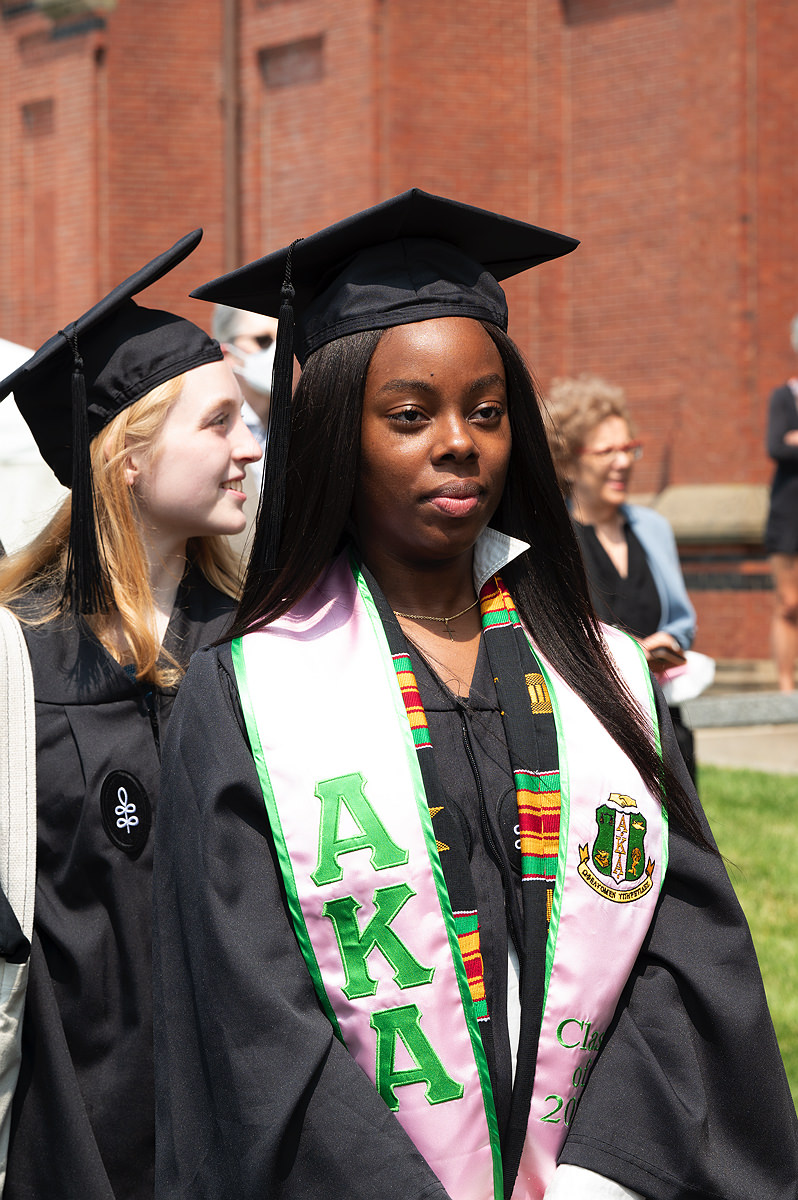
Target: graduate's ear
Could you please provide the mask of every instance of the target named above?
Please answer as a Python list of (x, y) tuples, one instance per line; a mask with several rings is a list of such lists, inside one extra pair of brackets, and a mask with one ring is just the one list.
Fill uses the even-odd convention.
[[(140, 447), (130, 447), (126, 441), (125, 452), (125, 457), (123, 469), (124, 480), (127, 486), (132, 488), (139, 479), (141, 472), (143, 455)], [(107, 462), (111, 455), (110, 447), (107, 442), (104, 448), (105, 455)]]

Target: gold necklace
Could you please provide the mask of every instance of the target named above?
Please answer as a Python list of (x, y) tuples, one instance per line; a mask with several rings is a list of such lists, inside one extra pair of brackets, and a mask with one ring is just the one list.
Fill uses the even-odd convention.
[(411, 614), (394, 610), (396, 616), (407, 619), (429, 621), (444, 623), (447, 632), (451, 640), (454, 641), (453, 635), (449, 627), (449, 622), (453, 621), (464, 615), (474, 609), (479, 602), (478, 597), (474, 602), (456, 614), (447, 617), (443, 617), (419, 614)]

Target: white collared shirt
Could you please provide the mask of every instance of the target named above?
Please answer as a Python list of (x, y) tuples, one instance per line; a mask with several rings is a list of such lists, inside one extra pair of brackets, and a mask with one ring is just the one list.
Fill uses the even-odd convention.
[(488, 526), (478, 538), (474, 548), (473, 567), (473, 575), (475, 588), (478, 596), (485, 582), (506, 565), (530, 548), (528, 543), (512, 537)]

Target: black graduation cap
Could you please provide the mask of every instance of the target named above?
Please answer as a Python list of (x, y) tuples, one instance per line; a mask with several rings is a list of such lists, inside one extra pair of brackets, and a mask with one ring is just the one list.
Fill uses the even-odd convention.
[(296, 326), (294, 350), (301, 364), (322, 345), (345, 334), (368, 329), (378, 329), (442, 316), (461, 315), (487, 320), (507, 329), (507, 305), (498, 282), (574, 250), (578, 240), (514, 219), (421, 191), (412, 189), (194, 289), (191, 296), (269, 315), (278, 311), (289, 254)]
[(271, 316), (280, 308), (269, 424), (268, 444), (257, 530), (250, 560), (252, 568), (274, 568), (279, 547), (284, 499), (284, 476), (290, 430), (291, 365), (294, 349), (301, 364), (318, 348), (346, 334), (449, 316), (461, 316), (486, 320), (507, 330), (507, 302), (499, 281), (575, 250), (577, 240), (536, 226), (413, 188), (195, 289), (191, 296)]
[(202, 238), (201, 228), (188, 234), (112, 290), (86, 313), (57, 333), (0, 384), (0, 401), (12, 391), (43, 457), (63, 485), (72, 488), (72, 510), (69, 552), (63, 606), (75, 613), (101, 611), (111, 599), (111, 591), (97, 541), (89, 443), (119, 412), (137, 401), (156, 386), (198, 366), (224, 358), (218, 343), (195, 324), (174, 314), (139, 306), (131, 298), (168, 273), (194, 250)]

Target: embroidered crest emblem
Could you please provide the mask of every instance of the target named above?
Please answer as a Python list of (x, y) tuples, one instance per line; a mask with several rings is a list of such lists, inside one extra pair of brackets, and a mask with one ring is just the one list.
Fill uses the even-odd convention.
[(110, 841), (133, 859), (139, 856), (148, 840), (152, 821), (152, 811), (150, 801), (142, 785), (135, 776), (124, 770), (116, 770), (107, 775), (101, 787), (100, 801), (103, 824)]
[(629, 903), (642, 898), (653, 887), (652, 876), (655, 864), (650, 858), (646, 864), (645, 839), (648, 823), (633, 798), (619, 793), (610, 793), (607, 802), (596, 809), (597, 835), (590, 853), (588, 845), (579, 846), (580, 861), (577, 872), (587, 884), (601, 896), (614, 902)]

